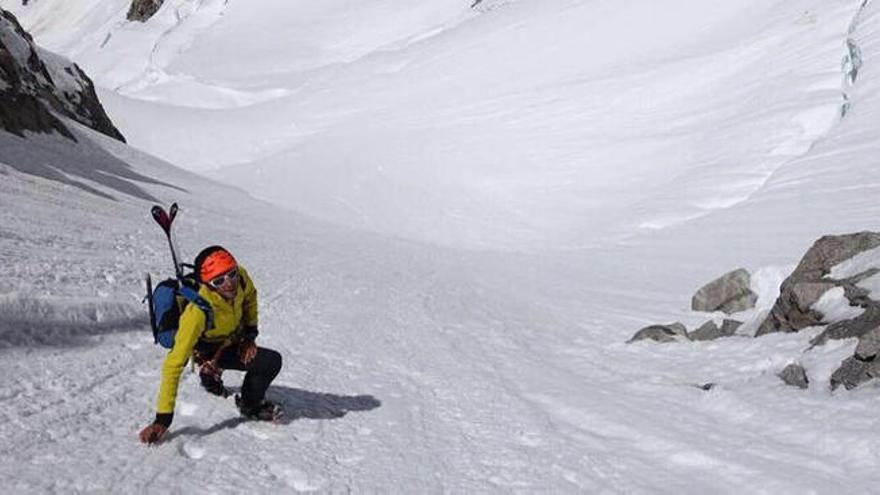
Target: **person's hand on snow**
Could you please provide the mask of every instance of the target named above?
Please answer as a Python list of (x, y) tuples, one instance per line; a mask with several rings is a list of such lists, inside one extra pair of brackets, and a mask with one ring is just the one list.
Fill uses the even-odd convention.
[(167, 427), (162, 424), (154, 422), (142, 430), (139, 434), (140, 442), (148, 444), (153, 444), (161, 441), (167, 431)]
[(239, 351), (242, 363), (246, 365), (250, 363), (255, 357), (257, 353), (257, 347), (254, 341), (245, 341), (240, 344)]

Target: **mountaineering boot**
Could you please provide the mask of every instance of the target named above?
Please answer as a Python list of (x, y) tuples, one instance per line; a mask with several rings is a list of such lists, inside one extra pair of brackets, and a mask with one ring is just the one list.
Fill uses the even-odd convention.
[(235, 395), (235, 402), (242, 416), (246, 418), (264, 421), (277, 421), (283, 416), (283, 412), (279, 405), (265, 399), (259, 404), (255, 406), (248, 405), (244, 403), (239, 395)]

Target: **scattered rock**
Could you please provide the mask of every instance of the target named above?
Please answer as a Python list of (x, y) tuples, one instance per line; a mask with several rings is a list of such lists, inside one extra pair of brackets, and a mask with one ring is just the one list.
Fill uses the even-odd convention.
[(859, 338), (871, 331), (880, 326), (880, 304), (873, 302), (865, 306), (865, 312), (861, 315), (853, 319), (836, 322), (827, 326), (825, 330), (815, 337), (810, 341), (811, 347), (823, 345), (829, 340), (836, 340), (848, 338)]
[(700, 288), (692, 297), (692, 310), (709, 312), (720, 311), (729, 314), (753, 308), (757, 300), (757, 296), (750, 290), (750, 273), (744, 269), (739, 269), (728, 273)]
[(807, 252), (794, 271), (781, 285), (780, 294), (768, 316), (756, 332), (756, 336), (777, 332), (795, 332), (807, 327), (822, 324), (823, 315), (809, 307), (828, 289), (842, 285), (848, 297), (857, 298), (864, 302), (866, 298), (864, 291), (854, 287), (852, 280), (844, 281), (829, 280), (824, 278), (834, 266), (862, 252), (880, 246), (880, 234), (872, 232), (861, 232), (852, 234), (824, 236), (815, 242)]
[(641, 329), (635, 333), (628, 343), (648, 339), (663, 343), (675, 342), (683, 339), (688, 340), (688, 334), (685, 326), (678, 322), (666, 325), (652, 325)]
[(865, 333), (859, 338), (859, 342), (853, 355), (860, 360), (865, 361), (873, 360), (880, 352), (880, 326), (877, 326)]
[(694, 341), (703, 341), (712, 340), (723, 337), (727, 337), (735, 334), (736, 330), (742, 325), (742, 322), (730, 319), (725, 319), (720, 329), (713, 320), (709, 320), (696, 330), (689, 333), (690, 339)]
[(739, 327), (743, 325), (743, 322), (731, 319), (724, 319), (722, 324), (721, 329), (722, 336), (731, 336), (735, 334)]
[(698, 341), (714, 340), (722, 336), (721, 330), (720, 330), (713, 320), (709, 320), (694, 331), (689, 334), (691, 340)]
[(844, 359), (841, 365), (832, 375), (830, 381), (831, 389), (834, 390), (842, 384), (848, 391), (867, 381), (880, 375), (880, 362), (874, 361), (863, 361), (854, 356)]
[(803, 389), (808, 389), (809, 381), (804, 368), (798, 364), (788, 364), (778, 375), (781, 380), (788, 385), (797, 387)]
[(153, 16), (157, 12), (164, 2), (164, 0), (132, 0), (127, 16), (128, 21), (134, 21), (145, 22)]
[(822, 345), (830, 339), (858, 338), (858, 343), (855, 350), (854, 355), (843, 361), (838, 369), (831, 375), (831, 387), (833, 391), (842, 384), (848, 391), (873, 378), (880, 376), (880, 362), (877, 358), (880, 353), (880, 304), (872, 302), (866, 309), (865, 313), (856, 318), (831, 324), (820, 334), (811, 341), (812, 346)]

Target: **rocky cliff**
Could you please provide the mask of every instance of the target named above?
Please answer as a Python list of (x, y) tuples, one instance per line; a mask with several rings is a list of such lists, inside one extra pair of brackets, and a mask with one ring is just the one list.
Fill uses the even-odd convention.
[(56, 132), (71, 139), (75, 138), (59, 117), (63, 116), (124, 142), (124, 138), (110, 120), (98, 99), (92, 81), (77, 65), (62, 57), (38, 47), (12, 14), (0, 8), (0, 128), (23, 137), (25, 131), (48, 133)]
[(127, 20), (134, 21), (145, 22), (156, 13), (163, 4), (164, 0), (133, 0), (127, 15)]

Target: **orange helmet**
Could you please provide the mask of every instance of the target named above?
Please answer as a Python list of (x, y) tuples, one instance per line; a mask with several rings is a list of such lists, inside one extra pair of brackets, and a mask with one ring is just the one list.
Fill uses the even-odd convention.
[(196, 258), (194, 264), (196, 274), (199, 281), (205, 283), (237, 267), (237, 263), (234, 257), (224, 248), (220, 246), (211, 246), (202, 250)]

